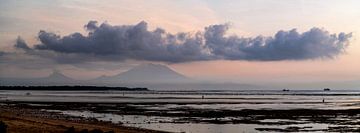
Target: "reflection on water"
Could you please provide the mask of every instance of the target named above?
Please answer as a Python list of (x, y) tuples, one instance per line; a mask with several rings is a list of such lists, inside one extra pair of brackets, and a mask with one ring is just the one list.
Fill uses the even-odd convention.
[[(158, 106), (148, 106), (147, 108), (159, 109), (160, 110), (171, 108), (189, 108), (212, 109), (231, 109), (235, 110), (244, 109), (293, 109), (297, 108), (310, 109), (340, 109), (359, 108), (360, 98), (360, 90), (339, 90), (329, 91), (299, 90), (286, 92), (275, 90), (253, 91), (255, 90), (244, 90), (240, 91), (173, 91), (130, 91), (126, 92), (118, 91), (0, 91), (0, 100), (21, 101), (53, 102), (88, 102), (121, 103), (163, 103)], [(201, 99), (203, 95), (205, 99)]]
[[(178, 119), (178, 118), (155, 116), (130, 115), (119, 115), (107, 113), (94, 113), (87, 111), (70, 111), (48, 110), (54, 112), (61, 112), (61, 113), (74, 116), (89, 117), (104, 121), (110, 121), (114, 123), (118, 123), (120, 122), (127, 126), (128, 126), (166, 131), (175, 132), (198, 133), (232, 133), (247, 132), (245, 133), (252, 132), (260, 132), (255, 129), (258, 128), (285, 128), (291, 126), (304, 127), (308, 130), (321, 130), (326, 129), (330, 126), (335, 126), (337, 125), (327, 124), (313, 123), (299, 124), (277, 125), (269, 125), (247, 124), (220, 124), (198, 123), (174, 123), (174, 119)], [(278, 119), (267, 119), (261, 121), (266, 122), (273, 122), (286, 121), (290, 121), (292, 120)]]

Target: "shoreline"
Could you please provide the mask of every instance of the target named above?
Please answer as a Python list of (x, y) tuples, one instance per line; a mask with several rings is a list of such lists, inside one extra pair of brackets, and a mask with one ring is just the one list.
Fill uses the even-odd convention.
[(17, 91), (151, 91), (147, 88), (137, 87), (133, 88), (129, 87), (117, 87), (99, 86), (79, 86), (81, 85), (73, 86), (1, 86), (0, 84), (0, 90), (7, 91), (11, 90), (12, 91), (16, 90)]
[[(87, 128), (91, 125), (102, 125), (100, 129), (105, 130), (111, 128), (115, 131), (119, 131), (127, 133), (136, 132), (152, 132), (157, 133), (162, 131), (149, 130), (133, 127), (127, 127), (120, 124), (115, 124), (108, 121), (100, 121), (94, 117), (76, 116), (72, 116), (61, 114), (62, 111), (86, 111), (92, 113), (107, 114), (111, 114), (123, 116), (130, 115), (141, 116), (168, 117), (172, 119), (166, 122), (171, 124), (217, 124), (221, 125), (226, 124), (255, 124), (260, 126), (254, 130), (261, 131), (286, 132), (291, 131), (304, 131), (308, 132), (315, 131), (336, 132), (341, 131), (356, 132), (360, 131), (360, 108), (354, 109), (335, 109), (331, 110), (327, 109), (245, 109), (237, 110), (215, 109), (217, 110), (209, 109), (183, 108), (174, 108), (162, 110), (154, 109), (149, 109), (144, 106), (134, 106), (134, 104), (114, 103), (95, 103), (73, 102), (69, 103), (55, 102), (24, 102), (16, 101), (8, 102), (2, 101), (0, 104), (1, 120), (4, 118), (1, 111), (14, 113), (21, 112), (29, 112), (24, 118), (28, 118), (33, 121), (37, 115), (46, 116), (45, 118), (41, 117), (40, 121), (35, 119), (35, 122), (48, 121), (55, 121), (55, 123), (64, 123), (64, 117), (66, 122), (70, 119), (74, 119), (77, 124), (85, 124)], [(325, 129), (311, 129), (310, 126), (300, 126), (304, 124), (323, 124), (330, 125)], [(278, 128), (260, 127), (263, 126), (282, 126), (286, 128)], [(68, 128), (72, 126), (67, 122), (66, 126), (62, 125), (60, 129)], [(56, 110), (59, 112), (48, 112), (52, 110)], [(123, 121), (118, 121), (119, 123), (123, 123)], [(35, 114), (30, 112), (36, 112)]]
[(100, 121), (93, 118), (87, 118), (71, 116), (58, 113), (44, 111), (40, 109), (34, 109), (18, 106), (12, 106), (0, 105), (0, 121), (4, 122), (7, 126), (7, 131), (10, 133), (21, 133), (25, 132), (28, 133), (36, 133), (40, 132), (47, 133), (63, 133), (66, 131), (73, 130), (70, 128), (74, 127), (76, 133), (87, 130), (88, 131), (96, 130), (100, 130), (104, 132), (113, 133), (111, 132), (120, 133), (166, 133), (168, 132), (133, 127), (129, 127), (125, 126), (120, 123), (116, 124), (110, 122)]
[[(282, 132), (360, 132), (360, 109), (359, 105), (358, 92), (324, 94), (321, 92), (308, 93), (313, 96), (293, 94), (287, 92), (277, 95), (273, 95), (274, 92), (264, 93), (259, 94), (256, 92), (242, 93), (236, 93), (232, 96), (228, 96), (228, 92), (216, 93), (201, 92), (199, 93), (188, 93), (148, 91), (58, 91), (51, 92), (46, 91), (3, 91), (0, 100), (0, 107), (9, 108), (9, 110), (21, 110), (39, 112), (43, 111), (42, 115), (48, 116), (52, 114), (55, 120), (63, 120), (72, 119), (79, 121), (83, 124), (89, 122), (94, 125), (99, 125), (104, 124), (108, 126), (115, 126), (141, 128), (174, 132), (208, 132), (213, 130), (217, 133), (217, 129), (223, 129), (235, 131), (263, 132), (261, 131)], [(346, 94), (346, 96), (337, 96), (337, 94)], [(38, 115), (30, 113), (32, 118)], [(74, 129), (81, 130), (81, 126)], [(109, 131), (103, 127), (103, 131)], [(66, 125), (67, 128), (72, 125)]]

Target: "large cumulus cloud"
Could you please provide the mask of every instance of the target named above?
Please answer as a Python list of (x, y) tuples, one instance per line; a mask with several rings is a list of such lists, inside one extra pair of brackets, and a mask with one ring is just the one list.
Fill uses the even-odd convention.
[(254, 60), (265, 61), (288, 60), (298, 60), (322, 58), (332, 58), (344, 52), (345, 48), (349, 45), (349, 39), (351, 38), (351, 34), (339, 33), (338, 35), (329, 33), (322, 29), (317, 28), (313, 28), (308, 31), (303, 33), (299, 33), (294, 29), (287, 31), (278, 31), (274, 37), (270, 37), (258, 36), (254, 38), (243, 38), (236, 36), (224, 37), (225, 34), (229, 27), (226, 25), (215, 25), (205, 28), (205, 44), (212, 52), (212, 54), (220, 56), (224, 59), (237, 60)]
[(275, 61), (280, 60), (301, 60), (323, 58), (333, 58), (343, 53), (348, 45), (351, 37), (351, 33), (347, 34), (346, 33), (332, 34), (323, 29), (317, 28), (313, 28), (303, 33), (299, 33), (295, 28), (289, 31), (278, 31), (274, 36), (270, 37), (259, 36), (252, 38), (247, 38), (236, 36), (227, 36), (226, 33), (230, 26), (226, 24), (216, 25), (212, 25), (204, 28), (204, 30), (193, 33), (186, 33), (182, 32), (174, 34), (168, 33), (164, 29), (158, 28), (154, 30), (149, 30), (146, 22), (141, 22), (135, 25), (111, 25), (107, 23), (103, 23), (99, 25), (96, 21), (91, 21), (83, 27), (89, 32), (86, 36), (80, 33), (74, 33), (66, 36), (62, 36), (46, 31), (40, 31), (38, 35), (40, 43), (31, 48), (19, 37), (15, 47), (31, 51), (49, 51), (63, 55), (71, 54), (72, 56), (81, 55), (82, 57), (116, 61), (127, 60), (137, 60), (156, 61), (172, 63), (193, 61), (222, 59), (227, 60)]

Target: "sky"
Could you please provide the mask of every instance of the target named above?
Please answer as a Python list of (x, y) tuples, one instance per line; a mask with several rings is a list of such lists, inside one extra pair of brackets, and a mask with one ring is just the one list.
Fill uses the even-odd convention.
[(244, 83), (275, 82), (284, 83), (297, 82), (335, 82), (360, 81), (360, 1), (356, 0), (251, 0), (183, 0), (179, 1), (171, 0), (109, 0), (105, 1), (89, 0), (0, 0), (0, 77), (42, 77), (47, 75), (55, 69), (74, 79), (89, 79), (104, 75), (115, 75), (142, 63), (155, 63), (166, 64), (178, 72), (195, 79), (217, 80)]

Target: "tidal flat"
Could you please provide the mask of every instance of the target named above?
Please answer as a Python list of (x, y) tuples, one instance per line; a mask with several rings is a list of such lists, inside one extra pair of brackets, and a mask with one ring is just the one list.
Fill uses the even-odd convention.
[(271, 92), (273, 91), (259, 93), (254, 91), (238, 91), (234, 92), (210, 91), (187, 92), (151, 91), (128, 92), (116, 91), (88, 91), (90, 92), (78, 91), (73, 92), (69, 91), (54, 92), (50, 91), (32, 91), (30, 95), (26, 95), (22, 93), (14, 91), (2, 91), (0, 94), (3, 97), (1, 107), (28, 109), (48, 112), (71, 117), (78, 117), (86, 119), (92, 119), (106, 123), (118, 124), (124, 126), (171, 132), (208, 132), (212, 133), (227, 132), (360, 132), (360, 123), (359, 92), (355, 91), (343, 92), (322, 92), (318, 91), (310, 93), (308, 91), (290, 92)]

